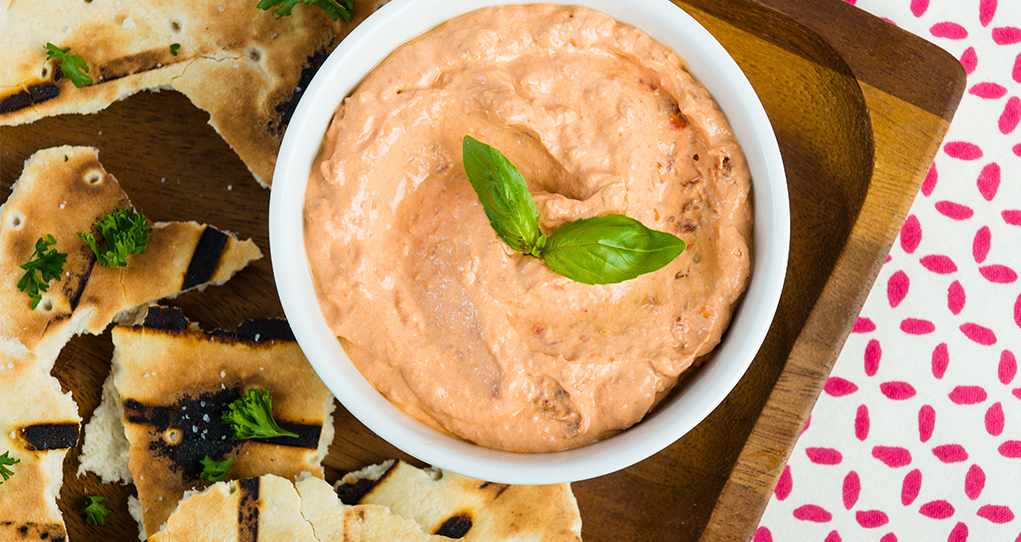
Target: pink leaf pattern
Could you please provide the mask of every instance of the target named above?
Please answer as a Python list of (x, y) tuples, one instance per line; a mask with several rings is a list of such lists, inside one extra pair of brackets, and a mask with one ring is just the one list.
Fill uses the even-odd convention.
[(967, 74), (970, 74), (974, 72), (977, 66), (978, 60), (974, 47), (970, 47), (961, 54), (960, 61)]
[(924, 405), (919, 411), (918, 418), (919, 440), (924, 443), (930, 439), (934, 430), (936, 418), (935, 409), (929, 405)]
[(994, 162), (985, 166), (980, 173), (976, 183), (980, 193), (986, 201), (992, 201), (997, 193), (1000, 183), (1001, 173), (1000, 166)]
[(962, 522), (958, 522), (953, 529), (948, 537), (948, 542), (966, 542), (969, 535), (969, 530), (966, 524)]
[(945, 373), (949, 363), (949, 355), (948, 348), (946, 343), (940, 343), (934, 350), (931, 357), (931, 367), (933, 376), (938, 379), (942, 379)]
[(1001, 383), (1008, 386), (1013, 380), (1018, 370), (1018, 366), (1016, 358), (1010, 350), (1004, 350), (1001, 354), (998, 369), (998, 378)]
[(920, 263), (928, 270), (934, 273), (941, 274), (950, 274), (956, 272), (958, 268), (951, 258), (944, 255), (929, 255), (920, 259)]
[(958, 405), (968, 405), (981, 403), (987, 399), (987, 393), (983, 388), (978, 386), (956, 386), (948, 396), (952, 402)]
[(866, 405), (860, 405), (857, 410), (854, 425), (856, 438), (860, 441), (864, 441), (868, 436), (870, 424), (868, 409)]
[(999, 45), (1009, 45), (1021, 42), (1021, 28), (1013, 27), (1000, 27), (992, 29), (991, 35), (995, 43)]
[[(897, 210), (904, 222), (882, 265), (836, 361), (811, 414), (812, 428), (801, 435), (786, 467), (772, 471), (779, 479), (754, 541), (876, 541), (1021, 542), (1021, 379), (1018, 366), (1021, 332), (1021, 62), (1021, 0), (856, 0), (848, 2), (943, 48), (960, 60), (963, 94), (948, 131), (926, 169), (913, 165), (920, 192), (909, 209)], [(884, 66), (896, 60), (874, 58)]]
[(900, 381), (893, 381), (889, 382), (885, 382), (880, 385), (880, 390), (887, 398), (898, 401), (909, 399), (915, 396), (917, 392), (913, 386), (906, 382)]
[(1002, 134), (1011, 134), (1021, 121), (1021, 99), (1013, 95), (1006, 103), (998, 121), (998, 128)]
[(994, 83), (978, 83), (974, 85), (969, 89), (969, 93), (984, 99), (997, 99), (1006, 95), (1007, 89), (1001, 85)]
[(932, 448), (932, 453), (941, 461), (944, 463), (956, 463), (966, 461), (969, 457), (967, 452), (964, 447), (958, 444), (949, 444)]
[(888, 466), (894, 468), (905, 466), (911, 463), (912, 459), (910, 452), (906, 449), (901, 447), (895, 447), (875, 446), (872, 451), (872, 455)]
[(919, 495), (922, 481), (922, 472), (918, 469), (914, 469), (907, 474), (902, 482), (901, 501), (904, 506), (908, 506), (912, 504)]
[(984, 419), (987, 432), (992, 436), (1000, 436), (1004, 430), (1005, 424), (1005, 417), (1001, 402), (996, 402), (987, 410)]
[(991, 237), (991, 231), (988, 226), (984, 226), (977, 231), (972, 244), (972, 253), (976, 263), (980, 263), (984, 262), (990, 249)]
[(871, 339), (865, 349), (864, 356), (864, 368), (866, 376), (874, 376), (878, 371), (882, 355), (882, 351), (881, 346), (878, 340)]
[(988, 346), (996, 343), (997, 339), (994, 332), (989, 328), (973, 323), (965, 323), (960, 326), (960, 329), (966, 337), (979, 344)]
[(1010, 268), (1002, 265), (991, 265), (987, 266), (981, 267), (979, 269), (980, 274), (986, 279), (991, 282), (1001, 284), (1008, 284), (1017, 280), (1017, 273)]
[(919, 512), (923, 515), (935, 519), (945, 519), (953, 516), (956, 511), (954, 507), (947, 500), (937, 500), (935, 501), (927, 502), (920, 507)]
[(981, 158), (983, 154), (982, 150), (976, 145), (972, 143), (960, 141), (949, 142), (944, 145), (944, 152), (951, 157), (961, 160), (975, 160)]
[(830, 377), (824, 387), (824, 391), (828, 394), (835, 397), (840, 397), (851, 394), (857, 391), (858, 387), (851, 381), (837, 377)]
[(866, 511), (860, 511), (856, 512), (856, 520), (861, 527), (868, 529), (872, 529), (880, 527), (889, 523), (889, 517), (881, 511), (877, 510), (870, 510)]
[(793, 488), (793, 480), (790, 468), (790, 465), (786, 465), (780, 477), (774, 490), (774, 493), (777, 499), (781, 501), (786, 499), (790, 494)]
[(951, 313), (955, 315), (959, 315), (965, 306), (966, 300), (966, 294), (960, 282), (955, 280), (948, 288), (947, 299), (947, 306)]
[(997, 6), (997, 0), (979, 0), (979, 18), (980, 22), (983, 27), (988, 26), (995, 14)]
[(860, 479), (857, 473), (852, 470), (844, 479), (842, 490), (843, 503), (846, 510), (852, 509), (857, 502), (860, 494), (861, 488)]
[(889, 303), (892, 308), (896, 308), (900, 303), (907, 296), (910, 285), (910, 281), (906, 273), (902, 271), (898, 271), (890, 278), (887, 284), (887, 295)]
[(806, 453), (811, 461), (814, 463), (824, 465), (834, 465), (839, 464), (842, 460), (842, 454), (837, 450), (830, 448), (807, 448)]
[(1007, 506), (995, 505), (984, 505), (977, 511), (977, 515), (994, 523), (1001, 524), (1012, 522), (1015, 516), (1011, 509)]
[(965, 492), (968, 498), (974, 501), (980, 497), (985, 485), (986, 480), (986, 476), (984, 472), (977, 464), (973, 464), (967, 473), (965, 479)]
[(951, 22), (942, 22), (934, 25), (929, 29), (932, 35), (938, 38), (945, 38), (955, 40), (965, 39), (968, 35), (967, 30), (961, 25)]
[(818, 505), (804, 505), (794, 510), (794, 518), (804, 521), (809, 521), (819, 523), (829, 522), (832, 518), (832, 514)]
[(966, 220), (971, 218), (974, 214), (973, 208), (957, 203), (949, 201), (940, 201), (935, 204), (935, 209), (942, 214), (954, 220)]

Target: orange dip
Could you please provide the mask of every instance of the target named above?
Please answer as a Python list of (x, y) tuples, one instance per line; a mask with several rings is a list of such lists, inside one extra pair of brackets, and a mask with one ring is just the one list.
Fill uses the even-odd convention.
[[(596, 441), (635, 424), (669, 392), (679, 375), (718, 344), (750, 273), (750, 176), (744, 157), (726, 119), (706, 89), (689, 74), (682, 58), (636, 29), (587, 8), (533, 5), (482, 9), (457, 18), (401, 47), (378, 66), (338, 108), (312, 172), (305, 199), (305, 242), (323, 313), (358, 369), (389, 400), (420, 421), (486, 447), (527, 453), (564, 450)], [(623, 283), (591, 286), (552, 273), (540, 259), (512, 251), (494, 232), (462, 168), (461, 141), (466, 133), (501, 150), (520, 170), (536, 200), (543, 234), (575, 219), (618, 213), (678, 236), (690, 246), (666, 268)]]

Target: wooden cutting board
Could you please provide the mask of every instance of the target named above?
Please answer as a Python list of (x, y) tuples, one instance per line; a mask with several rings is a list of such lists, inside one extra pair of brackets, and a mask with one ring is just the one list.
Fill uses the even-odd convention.
[[(958, 61), (940, 49), (839, 0), (673, 0), (707, 27), (737, 60), (758, 93), (776, 130), (787, 172), (791, 198), (792, 238), (787, 280), (778, 312), (758, 357), (733, 393), (704, 423), (664, 451), (624, 471), (574, 484), (584, 522), (583, 536), (586, 541), (749, 540), (777, 479), (932, 161), (964, 89), (965, 74)], [(38, 149), (65, 144), (97, 146), (102, 163), (153, 221), (197, 219), (253, 238), (268, 257), (268, 192), (258, 186), (242, 163), (206, 122), (208, 117), (175, 92), (138, 94), (95, 115), (48, 118), (26, 126), (0, 128), (0, 199), (6, 199), (25, 159)], [(80, 446), (68, 454), (60, 503), (72, 541), (133, 540), (138, 528), (126, 511), (130, 486), (102, 485), (94, 475), (76, 476)], [(231, 328), (251, 317), (282, 316), (267, 256), (223, 286), (181, 296), (172, 302), (205, 328)], [(100, 387), (108, 372), (112, 349), (108, 334), (74, 339), (62, 352), (53, 372), (74, 395), (86, 422), (100, 401)], [(341, 407), (337, 407), (335, 440), (325, 463), (328, 478), (395, 456), (415, 462), (370, 432)], [(85, 526), (79, 513), (86, 495), (104, 495), (114, 512), (103, 527)]]

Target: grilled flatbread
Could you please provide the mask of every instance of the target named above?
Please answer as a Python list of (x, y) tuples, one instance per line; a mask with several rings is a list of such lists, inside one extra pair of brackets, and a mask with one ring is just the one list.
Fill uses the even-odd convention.
[(0, 455), (9, 452), (8, 457), (20, 461), (8, 467), (13, 473), (7, 481), (0, 481), (0, 540), (41, 540), (60, 541), (66, 539), (66, 529), (56, 502), (62, 482), (62, 464), (68, 449), (76, 445), (81, 424), (76, 405), (68, 393), (62, 393), (60, 383), (48, 374), (36, 358), (22, 347), (11, 341), (0, 340)]
[(386, 506), (397, 515), (414, 520), (425, 532), (471, 541), (488, 542), (511, 541), (522, 542), (526, 541), (547, 542), (562, 541), (581, 542), (581, 520), (576, 501), (569, 484), (534, 486), (495, 484), (436, 469), (422, 470), (401, 461), (395, 460), (350, 473), (337, 483), (336, 488), (342, 502), (346, 504), (376, 504)]
[(189, 494), (179, 505), (162, 529), (148, 539), (152, 542), (232, 542), (236, 541), (341, 542), (450, 542), (447, 538), (424, 534), (414, 522), (391, 514), (385, 507), (370, 505), (348, 506), (341, 504), (329, 484), (317, 478), (304, 476), (295, 484), (274, 475), (215, 484), (203, 492)]
[(414, 521), (395, 515), (385, 507), (376, 505), (360, 505), (350, 506), (343, 504), (329, 484), (316, 478), (306, 477), (295, 484), (301, 499), (301, 513), (311, 523), (318, 541), (371, 542), (450, 542), (448, 538), (424, 533)]
[(235, 481), (217, 483), (202, 492), (188, 495), (169, 518), (164, 529), (155, 532), (147, 539), (152, 542), (255, 542), (261, 540), (291, 542), (319, 542), (314, 535), (312, 527), (302, 516), (300, 508), (300, 497), (291, 482), (278, 476), (266, 475)]
[[(98, 473), (106, 482), (117, 481), (127, 470), (136, 486), (146, 534), (152, 535), (165, 522), (186, 491), (209, 484), (200, 479), (201, 461), (207, 455), (218, 462), (232, 455), (236, 458), (227, 475), (231, 479), (254, 477), (269, 473), (293, 479), (304, 471), (322, 478), (321, 462), (333, 437), (332, 413), (334, 402), (331, 394), (308, 363), (283, 320), (252, 320), (232, 332), (203, 332), (185, 318), (179, 309), (152, 307), (141, 326), (113, 327), (114, 357), (104, 400), (87, 426), (81, 464), (83, 469)], [(296, 438), (234, 440), (231, 428), (220, 420), (228, 405), (252, 387), (267, 388), (272, 398), (273, 416), (280, 426), (300, 435)], [(128, 470), (123, 467), (123, 457), (129, 457)], [(120, 439), (115, 422), (121, 420)]]
[[(177, 89), (186, 95), (196, 106), (210, 114), (210, 122), (264, 186), (269, 186), (282, 135), (299, 98), (322, 62), (352, 27), (374, 9), (374, 1), (357, 1), (352, 23), (334, 22), (318, 7), (297, 5), (290, 15), (278, 19), (273, 13), (256, 8), (256, 1), (199, 0), (185, 3), (156, 0), (105, 2), (51, 0), (9, 1), (0, 13), (0, 35), (4, 36), (4, 54), (0, 56), (0, 125), (18, 125), (51, 115), (96, 112), (143, 89)], [(77, 88), (62, 75), (56, 60), (47, 60), (47, 42), (85, 59), (93, 84)]]
[[(96, 219), (115, 209), (130, 206), (130, 201), (114, 177), (105, 171), (94, 148), (65, 146), (38, 151), (28, 161), (8, 200), (0, 209), (0, 306), (5, 307), (6, 317), (0, 320), (0, 337), (14, 338), (36, 355), (48, 370), (62, 347), (72, 336), (85, 332), (100, 334), (112, 320), (130, 321), (135, 310), (153, 301), (191, 289), (224, 282), (252, 261), (261, 258), (261, 252), (252, 240), (241, 241), (210, 226), (190, 222), (155, 223), (151, 229), (146, 253), (130, 255), (128, 268), (111, 269), (98, 265), (90, 247), (77, 237), (77, 231), (90, 231)], [(56, 238), (55, 249), (68, 255), (60, 282), (53, 280), (34, 311), (29, 296), (16, 287), (25, 271), (19, 267), (33, 256), (36, 241), (48, 233)]]

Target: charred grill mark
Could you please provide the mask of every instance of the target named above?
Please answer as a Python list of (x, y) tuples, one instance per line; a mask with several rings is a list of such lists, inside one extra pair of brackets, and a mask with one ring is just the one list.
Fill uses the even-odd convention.
[(209, 333), (210, 335), (233, 338), (238, 340), (265, 341), (275, 340), (292, 342), (296, 341), (293, 332), (285, 319), (255, 318), (242, 323), (235, 331), (214, 330)]
[(462, 514), (450, 517), (446, 520), (436, 530), (434, 534), (438, 536), (443, 536), (454, 539), (459, 539), (465, 536), (472, 527), (472, 521), (469, 513), (462, 513)]
[(332, 45), (315, 52), (306, 58), (305, 66), (302, 70), (295, 88), (290, 98), (286, 101), (279, 103), (275, 108), (276, 113), (280, 115), (280, 121), (271, 121), (267, 127), (272, 134), (282, 135), (287, 126), (302, 95), (316, 73), (328, 57), (333, 49)]
[(73, 288), (69, 288), (68, 293), (68, 299), (72, 313), (77, 309), (86, 286), (90, 279), (93, 270), (97, 260), (93, 254), (89, 251), (90, 256), (89, 265), (85, 272), (80, 276), (78, 284)]
[(376, 480), (364, 478), (358, 480), (352, 484), (342, 484), (336, 487), (336, 491), (340, 499), (344, 504), (352, 506), (359, 504), (374, 488), (388, 478), (401, 461), (397, 460)]
[(19, 432), (28, 445), (26, 448), (31, 451), (43, 451), (73, 448), (77, 443), (80, 431), (79, 423), (45, 423), (22, 427)]
[(153, 329), (180, 332), (188, 328), (189, 322), (180, 308), (174, 307), (170, 307), (154, 306), (149, 309), (143, 323), (144, 327)]
[(248, 478), (238, 481), (240, 496), (238, 510), (238, 542), (258, 542), (259, 520), (259, 502), (260, 478)]
[[(245, 441), (234, 439), (232, 427), (222, 422), (222, 413), (228, 410), (228, 405), (242, 396), (242, 386), (236, 385), (229, 388), (192, 397), (186, 397), (171, 406), (158, 406), (146, 405), (134, 399), (124, 400), (125, 417), (128, 422), (149, 427), (148, 449), (169, 461), (173, 470), (180, 473), (184, 480), (198, 480), (202, 469), (201, 460), (207, 455), (213, 458), (222, 458), (233, 454)], [(298, 434), (299, 438), (283, 437), (268, 439), (248, 439), (255, 442), (299, 448), (317, 449), (322, 429), (320, 425), (299, 424), (277, 419), (277, 423), (283, 428)], [(167, 438), (171, 433), (174, 438)]]
[(0, 100), (0, 114), (6, 114), (28, 108), (32, 105), (32, 101), (30, 93), (26, 90), (21, 90), (14, 94), (7, 96)]
[(219, 267), (219, 263), (229, 238), (227, 235), (211, 227), (206, 226), (196, 247), (184, 279), (181, 290), (186, 290), (209, 281), (213, 276)]
[(99, 67), (98, 72), (97, 82), (108, 82), (132, 75), (136, 75), (157, 69), (166, 68), (174, 62), (165, 57), (169, 54), (169, 49), (161, 49), (142, 52), (110, 61)]

